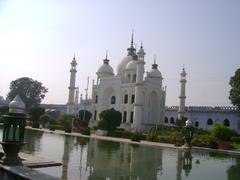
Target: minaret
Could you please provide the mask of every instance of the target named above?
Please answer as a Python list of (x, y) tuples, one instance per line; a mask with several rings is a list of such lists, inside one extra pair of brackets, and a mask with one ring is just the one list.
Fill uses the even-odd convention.
[(75, 101), (74, 99), (75, 103), (75, 112), (78, 112), (79, 103), (78, 99), (79, 101), (79, 88), (78, 87), (76, 88)]
[(67, 107), (67, 114), (74, 114), (75, 103), (74, 102), (74, 96), (76, 87), (75, 86), (76, 74), (77, 70), (76, 69), (77, 63), (75, 59), (75, 54), (71, 63), (70, 76), (70, 84), (68, 88), (69, 88), (69, 93)]
[(144, 66), (145, 62), (144, 61), (144, 57), (145, 53), (142, 44), (137, 54), (138, 55), (138, 59), (136, 63), (137, 65), (136, 77), (135, 90), (135, 95), (134, 112), (133, 124), (132, 126), (135, 131), (141, 131), (141, 125), (143, 121), (144, 114), (143, 113), (143, 84)]
[(182, 71), (180, 75), (181, 75), (180, 83), (181, 83), (180, 95), (179, 97), (180, 101), (178, 113), (178, 119), (182, 119), (180, 118), (185, 115), (185, 104), (186, 94), (185, 96), (186, 82), (187, 82), (186, 79), (186, 74), (184, 66), (182, 70)]

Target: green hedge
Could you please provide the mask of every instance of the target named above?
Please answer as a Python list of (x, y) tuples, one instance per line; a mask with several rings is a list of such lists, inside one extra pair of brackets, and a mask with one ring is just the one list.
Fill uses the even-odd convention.
[(237, 133), (233, 132), (235, 131), (221, 124), (215, 124), (213, 128), (211, 130), (211, 135), (218, 140), (229, 141), (230, 141), (231, 137), (232, 137)]
[(133, 134), (131, 138), (131, 142), (132, 141), (140, 142), (141, 140), (141, 136), (143, 136), (139, 133), (133, 133)]
[(60, 125), (54, 124), (52, 125), (50, 125), (48, 126), (49, 130), (53, 130), (51, 131), (58, 130), (64, 130), (64, 127)]
[(91, 133), (91, 129), (89, 127), (85, 127), (87, 128), (82, 129), (80, 133), (84, 135), (88, 135), (88, 137)]
[(218, 148), (218, 146), (214, 138), (215, 137), (213, 137), (210, 135), (200, 134), (196, 134), (198, 135), (194, 135), (192, 141), (192, 145), (196, 146), (205, 147), (216, 149)]
[(240, 137), (235, 137), (235, 136), (231, 138), (231, 142), (233, 142), (239, 144), (240, 144)]

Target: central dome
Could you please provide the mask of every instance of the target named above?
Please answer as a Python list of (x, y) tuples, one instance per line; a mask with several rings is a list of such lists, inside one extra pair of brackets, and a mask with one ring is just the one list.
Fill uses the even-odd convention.
[(137, 61), (136, 60), (132, 60), (128, 63), (127, 64), (125, 70), (136, 70), (137, 68)]
[(130, 55), (127, 56), (121, 60), (117, 67), (117, 74), (122, 74), (125, 69), (127, 64), (131, 61), (133, 61), (133, 57)]
[(104, 64), (98, 69), (97, 74), (104, 73), (102, 74), (106, 74), (113, 75), (114, 73), (113, 74), (113, 69), (110, 65), (106, 64)]

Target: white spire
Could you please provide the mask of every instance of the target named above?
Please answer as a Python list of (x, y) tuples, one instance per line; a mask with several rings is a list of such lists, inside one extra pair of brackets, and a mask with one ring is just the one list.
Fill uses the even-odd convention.
[(185, 107), (186, 91), (186, 74), (188, 73), (186, 73), (184, 65), (183, 64), (183, 68), (182, 71), (180, 75), (181, 76), (180, 78), (180, 82), (181, 86), (179, 100), (180, 100), (178, 114), (178, 118), (181, 119), (181, 117), (185, 115)]
[(70, 76), (70, 83), (68, 89), (69, 89), (69, 93), (67, 107), (67, 114), (74, 114), (75, 108), (75, 104), (74, 100), (76, 87), (75, 88), (76, 75), (77, 71), (76, 69), (77, 63), (75, 57), (75, 53), (73, 59), (71, 63)]

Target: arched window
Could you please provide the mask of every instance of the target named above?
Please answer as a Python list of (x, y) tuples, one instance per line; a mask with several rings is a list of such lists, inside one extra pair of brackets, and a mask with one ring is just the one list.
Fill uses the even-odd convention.
[(130, 123), (133, 123), (134, 113), (132, 110), (130, 117)]
[(207, 125), (213, 125), (213, 121), (210, 117), (207, 121)]
[(128, 95), (126, 93), (124, 96), (124, 104), (127, 104), (128, 102)]
[(96, 95), (95, 98), (95, 104), (99, 103), (98, 102), (98, 95)]
[(170, 119), (170, 123), (172, 124), (176, 123), (174, 121), (174, 118), (172, 116)]
[(168, 117), (165, 117), (165, 123), (168, 123)]
[(126, 123), (127, 117), (127, 111), (123, 111), (123, 123)]
[(129, 83), (131, 78), (131, 75), (129, 73), (127, 76), (127, 83)]
[(199, 127), (199, 122), (197, 120), (195, 123), (195, 127)]
[(131, 103), (133, 104), (135, 100), (135, 95), (132, 95)]
[(113, 96), (111, 98), (111, 104), (115, 104), (116, 102), (116, 98), (117, 97)]
[(229, 127), (230, 126), (230, 122), (227, 118), (223, 121), (223, 125)]
[(95, 109), (94, 114), (94, 120), (96, 120), (97, 116), (97, 111)]
[(133, 75), (133, 81), (132, 79), (133, 83), (136, 82), (136, 74)]

